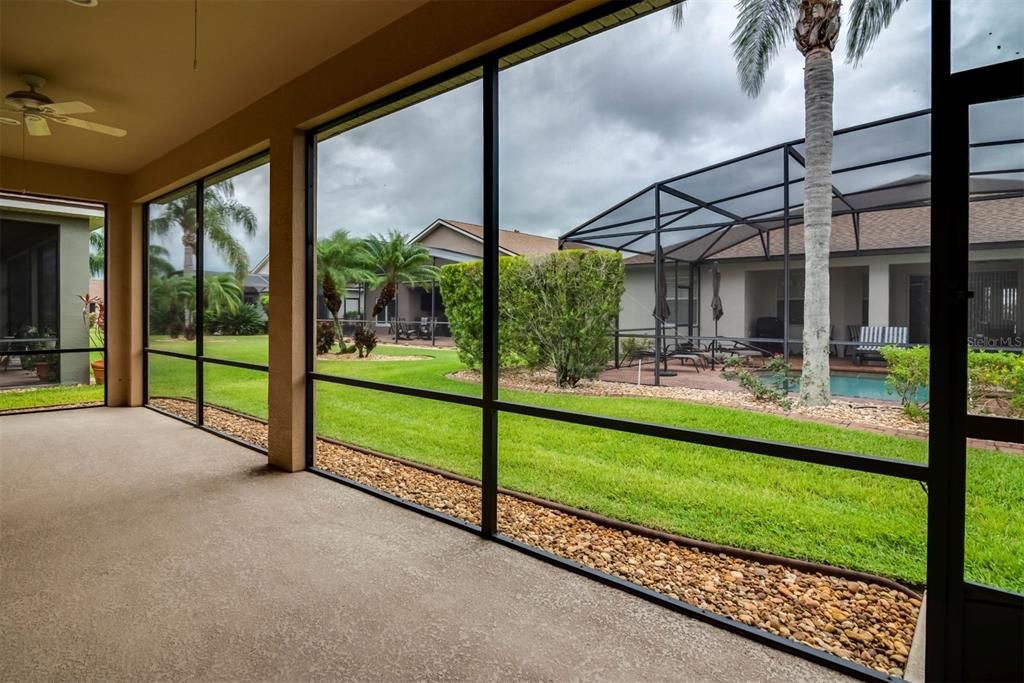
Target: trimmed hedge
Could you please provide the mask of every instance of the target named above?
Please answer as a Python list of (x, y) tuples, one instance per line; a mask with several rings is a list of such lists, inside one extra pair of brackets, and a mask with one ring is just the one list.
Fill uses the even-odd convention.
[[(613, 352), (612, 336), (624, 289), (624, 267), (620, 253), (590, 250), (567, 250), (532, 259), (521, 257), (502, 257), (499, 261), (499, 363), (501, 367), (550, 367), (555, 370), (558, 383), (563, 386), (574, 386), (582, 379), (596, 377), (606, 366)], [(482, 360), (483, 302), (481, 261), (443, 266), (440, 278), (442, 296), (461, 360), (471, 367), (480, 367)]]

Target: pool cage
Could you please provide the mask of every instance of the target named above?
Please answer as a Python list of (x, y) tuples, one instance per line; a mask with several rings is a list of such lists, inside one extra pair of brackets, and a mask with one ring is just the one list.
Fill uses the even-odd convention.
[[(558, 245), (611, 249), (632, 256), (628, 263), (653, 263), (655, 296), (653, 335), (650, 328), (616, 330), (616, 341), (622, 332), (639, 337), (653, 337), (655, 368), (661, 368), (667, 338), (697, 343), (706, 342), (713, 352), (724, 341), (746, 345), (779, 345), (787, 360), (792, 352), (790, 301), (791, 236), (802, 237), (805, 167), (805, 142), (800, 138), (653, 183), (560, 237)], [(862, 219), (869, 213), (931, 206), (931, 112), (927, 109), (834, 131), (832, 205), (833, 225), (831, 254), (858, 255), (878, 242), (862, 230)], [(732, 337), (702, 336), (694, 324), (700, 299), (694, 304), (693, 293), (707, 287), (700, 281), (699, 266), (735, 256), (738, 250), (765, 260), (782, 259), (784, 308), (781, 339), (756, 336)], [(1024, 112), (1021, 100), (1009, 100), (990, 104), (971, 118), (970, 172), (970, 202), (1024, 197), (1024, 139), (1013, 137)], [(672, 334), (666, 334), (666, 269), (688, 265), (688, 314), (684, 333), (675, 325)], [(929, 226), (925, 220), (916, 239), (917, 247), (929, 247)], [(654, 382), (660, 384), (661, 369), (654, 371)], [(851, 343), (834, 341), (833, 346)]]

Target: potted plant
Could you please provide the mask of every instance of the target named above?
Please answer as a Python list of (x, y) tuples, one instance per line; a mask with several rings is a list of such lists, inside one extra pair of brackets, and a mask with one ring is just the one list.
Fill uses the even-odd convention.
[[(105, 324), (105, 306), (101, 297), (86, 293), (77, 297), (83, 302), (82, 315), (91, 347), (95, 345), (100, 347), (104, 346)], [(103, 385), (105, 381), (105, 365), (103, 357), (90, 363), (96, 385)]]
[[(21, 365), (22, 369), (30, 372), (34, 370), (39, 380), (43, 382), (51, 381), (58, 364), (53, 354), (41, 353), (37, 354), (26, 354), (21, 357)], [(53, 332), (48, 328), (41, 331), (33, 325), (25, 325), (18, 331), (17, 338), (27, 340), (22, 348), (27, 351), (42, 351), (52, 348), (52, 343), (41, 338), (53, 336)]]

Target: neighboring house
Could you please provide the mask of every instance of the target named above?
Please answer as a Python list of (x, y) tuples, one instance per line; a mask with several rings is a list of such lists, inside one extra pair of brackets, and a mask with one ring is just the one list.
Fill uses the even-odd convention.
[(246, 276), (243, 285), (243, 303), (254, 305), (263, 310), (260, 305), (261, 299), (264, 295), (269, 296), (270, 287), (269, 266), (269, 253), (252, 267)]
[[(0, 195), (0, 357), (6, 349), (16, 345), (11, 339), (25, 334), (27, 328), (32, 327), (53, 347), (84, 348), (89, 346), (88, 332), (83, 319), (80, 295), (88, 293), (102, 295), (102, 280), (92, 280), (89, 263), (90, 219), (102, 218), (105, 212), (99, 207), (49, 199), (41, 200), (33, 197)], [(60, 382), (65, 383), (89, 383), (88, 354), (64, 354), (60, 361)], [(21, 366), (11, 357), (4, 366), (9, 370)]]
[[(425, 247), (430, 253), (436, 266), (483, 259), (483, 229), (481, 225), (446, 219), (437, 219), (409, 241)], [(422, 286), (411, 287), (403, 285), (399, 286), (397, 297), (377, 318), (378, 327), (387, 326), (396, 318), (412, 323), (433, 317), (440, 323), (447, 322), (443, 301), (438, 288), (431, 288), (427, 282)], [(537, 256), (558, 251), (558, 240), (515, 230), (499, 229), (499, 254), (509, 256)], [(380, 289), (365, 291), (363, 311), (371, 312)], [(447, 336), (447, 325), (440, 325), (437, 334)]]
[[(908, 326), (910, 343), (929, 342), (929, 273), (930, 209), (923, 207), (865, 213), (860, 216), (860, 244), (858, 249), (850, 216), (834, 216), (831, 241), (830, 290), (833, 339), (846, 342), (860, 325)], [(692, 298), (688, 264), (666, 260), (667, 290), (671, 315), (666, 335), (688, 333), (688, 311), (693, 310), (694, 334), (712, 336), (716, 331), (710, 311), (713, 263), (719, 262), (724, 313), (718, 325), (719, 336), (752, 337), (757, 318), (783, 318), (783, 271), (781, 229), (776, 230), (766, 259), (762, 243), (755, 238), (728, 248), (694, 268)], [(1020, 348), (1024, 328), (1024, 298), (1020, 295), (1024, 279), (1024, 197), (971, 202), (970, 209), (970, 287), (975, 293), (969, 304), (969, 335), (983, 345)], [(627, 258), (626, 292), (619, 324), (621, 329), (654, 328), (654, 269), (651, 257), (640, 255)], [(803, 225), (793, 225), (790, 232), (791, 267), (790, 306), (791, 340), (801, 339), (803, 316)]]

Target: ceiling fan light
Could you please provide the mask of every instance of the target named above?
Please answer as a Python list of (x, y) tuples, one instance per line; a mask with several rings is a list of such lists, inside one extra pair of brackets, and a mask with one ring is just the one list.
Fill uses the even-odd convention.
[(98, 5), (98, 0), (66, 0), (71, 4), (82, 7), (94, 7)]

